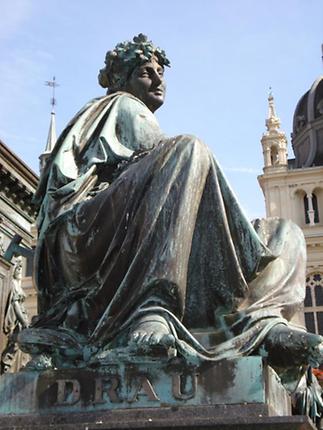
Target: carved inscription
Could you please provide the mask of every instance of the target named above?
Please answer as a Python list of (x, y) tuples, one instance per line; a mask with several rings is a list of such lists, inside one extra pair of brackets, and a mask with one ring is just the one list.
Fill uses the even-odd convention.
[(81, 392), (80, 389), (80, 382), (74, 379), (67, 380), (69, 379), (62, 379), (57, 381), (57, 399), (56, 404), (61, 406), (62, 405), (73, 405), (77, 403), (80, 399)]
[[(196, 397), (198, 377), (198, 373), (173, 373), (166, 378), (158, 380), (146, 374), (134, 373), (126, 381), (117, 374), (111, 375), (97, 376), (92, 381), (90, 399), (91, 404), (96, 405), (101, 405), (106, 403), (119, 404), (126, 402), (130, 404), (138, 403), (159, 402), (166, 402), (172, 399), (162, 398), (162, 393), (169, 392), (174, 400), (185, 401)], [(83, 401), (83, 391), (89, 391), (89, 386), (76, 379), (59, 379), (55, 381), (57, 389), (56, 399), (52, 406), (72, 406)], [(169, 383), (169, 388), (166, 387)]]
[(195, 397), (196, 393), (197, 383), (197, 374), (180, 374), (176, 373), (172, 375), (172, 393), (175, 399), (182, 400), (188, 400)]
[(159, 399), (156, 394), (152, 385), (148, 378), (145, 376), (139, 376), (137, 385), (135, 393), (134, 393), (133, 397), (128, 400), (129, 403), (137, 402), (139, 400), (139, 396), (147, 396), (149, 401), (159, 401)]
[(119, 378), (116, 376), (112, 376), (109, 378), (95, 378), (95, 389), (94, 404), (98, 404), (107, 402), (102, 398), (105, 391), (109, 398), (112, 403), (121, 403), (122, 401), (117, 392), (119, 385)]

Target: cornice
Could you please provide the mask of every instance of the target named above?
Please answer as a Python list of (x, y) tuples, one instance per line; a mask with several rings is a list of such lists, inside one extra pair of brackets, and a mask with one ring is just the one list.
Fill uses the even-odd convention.
[(0, 140), (0, 190), (4, 198), (8, 199), (15, 206), (20, 209), (30, 217), (33, 219), (35, 218), (36, 208), (32, 201), (33, 195), (37, 187), (39, 177), (15, 154)]
[(323, 174), (323, 166), (314, 166), (312, 167), (303, 168), (289, 169), (267, 169), (260, 175), (257, 177), (261, 180), (265, 180), (277, 178), (286, 179), (306, 177), (310, 177), (315, 178), (316, 176), (321, 179), (323, 177), (322, 172)]
[(19, 175), (28, 183), (34, 191), (37, 187), (39, 178), (27, 164), (22, 160), (12, 151), (8, 148), (0, 138), (0, 161), (2, 166), (5, 163), (1, 163), (3, 159), (7, 165), (12, 168), (12, 176), (15, 176), (13, 172), (17, 172), (17, 180)]
[(35, 218), (36, 207), (32, 202), (33, 192), (20, 182), (18, 178), (11, 174), (5, 167), (0, 164), (0, 189), (4, 196), (6, 198), (15, 205), (19, 207), (22, 211), (27, 213), (31, 218)]

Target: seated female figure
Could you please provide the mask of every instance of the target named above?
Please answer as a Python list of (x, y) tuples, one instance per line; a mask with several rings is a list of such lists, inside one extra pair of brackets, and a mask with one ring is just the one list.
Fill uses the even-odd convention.
[[(260, 348), (265, 348), (271, 360), (281, 366), (320, 361), (322, 338), (291, 326), (288, 322), (302, 304), (304, 297), (305, 263), (305, 243), (300, 229), (291, 222), (278, 219), (259, 220), (252, 224), (247, 220), (208, 147), (196, 137), (185, 135), (168, 138), (163, 135), (153, 113), (163, 104), (165, 93), (164, 69), (169, 63), (164, 52), (155, 46), (142, 34), (132, 41), (120, 44), (106, 56), (106, 67), (100, 71), (99, 82), (109, 90), (107, 96), (90, 101), (72, 120), (60, 136), (43, 173), (37, 195), (40, 206), (38, 221), (39, 233), (36, 261), (36, 282), (39, 294), (39, 318), (20, 337), (21, 348), (34, 354), (56, 352), (56, 366), (62, 365), (57, 357), (70, 357), (69, 365), (80, 361), (85, 345), (93, 351), (111, 350), (122, 347), (132, 347), (140, 354), (152, 354), (174, 347), (184, 354), (190, 351), (212, 360), (258, 353)], [(211, 349), (205, 349), (192, 334), (197, 329), (211, 329), (214, 341)], [(283, 360), (281, 352), (288, 352)]]

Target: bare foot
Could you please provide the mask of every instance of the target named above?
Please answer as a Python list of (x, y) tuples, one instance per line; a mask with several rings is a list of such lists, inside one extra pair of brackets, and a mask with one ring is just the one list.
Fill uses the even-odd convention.
[(168, 350), (170, 348), (175, 346), (175, 337), (171, 334), (169, 326), (166, 320), (162, 316), (158, 315), (149, 314), (144, 316), (138, 321), (136, 323), (130, 335), (130, 344), (135, 345), (140, 350), (146, 351), (160, 348)]
[(272, 328), (264, 342), (263, 346), (267, 352), (269, 364), (280, 367), (284, 367), (296, 365), (303, 365), (308, 364), (313, 367), (317, 367), (323, 363), (323, 336), (318, 335), (294, 328), (287, 325), (278, 324)]

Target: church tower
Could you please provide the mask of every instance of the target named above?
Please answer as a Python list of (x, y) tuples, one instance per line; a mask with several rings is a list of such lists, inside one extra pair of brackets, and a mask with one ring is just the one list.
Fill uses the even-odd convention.
[(323, 334), (323, 75), (314, 81), (311, 87), (301, 98), (296, 107), (293, 120), (292, 145), (295, 157), (287, 160), (287, 140), (285, 134), (279, 130), (280, 122), (275, 112), (274, 101), (271, 93), (268, 98), (269, 106), (269, 113), (266, 123), (267, 130), (261, 138), (264, 160), (263, 174), (257, 177), (265, 198), (267, 217), (275, 216), (290, 219), (300, 226), (304, 234), (307, 247), (307, 261), (306, 294), (304, 305), (304, 314), (299, 315), (298, 321), (305, 323), (309, 331)]
[(45, 85), (53, 88), (53, 91), (51, 101), (51, 106), (52, 106), (50, 123), (47, 141), (45, 149), (43, 153), (39, 157), (40, 162), (39, 169), (41, 174), (43, 170), (47, 160), (53, 149), (56, 143), (57, 138), (56, 133), (56, 123), (55, 116), (56, 118), (55, 109), (56, 102), (55, 93), (55, 89), (58, 85), (54, 76), (52, 81), (46, 81)]
[(267, 131), (263, 135), (261, 142), (263, 150), (264, 162), (264, 169), (267, 171), (272, 169), (287, 170), (287, 141), (286, 136), (284, 132), (280, 130), (280, 120), (277, 116), (274, 103), (274, 99), (271, 91), (268, 98), (269, 109), (268, 113), (268, 117), (266, 120), (266, 125)]
[(56, 142), (57, 139), (56, 134), (56, 129), (55, 112), (53, 109), (51, 112), (51, 116), (49, 129), (47, 141), (46, 146), (44, 151), (39, 157), (40, 163), (39, 167), (40, 171), (40, 173), (42, 172), (46, 163), (47, 159), (52, 151)]

